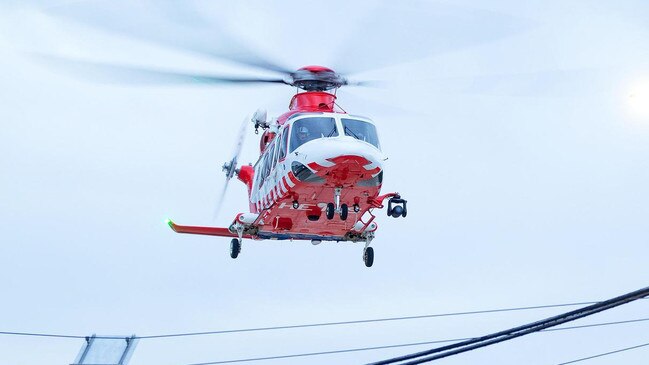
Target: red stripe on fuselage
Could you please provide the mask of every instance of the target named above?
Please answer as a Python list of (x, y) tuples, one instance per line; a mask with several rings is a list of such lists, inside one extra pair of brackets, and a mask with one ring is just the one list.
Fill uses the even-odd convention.
[(295, 176), (292, 171), (290, 173), (289, 171), (288, 177), (289, 179), (294, 185), (298, 183), (299, 181)]

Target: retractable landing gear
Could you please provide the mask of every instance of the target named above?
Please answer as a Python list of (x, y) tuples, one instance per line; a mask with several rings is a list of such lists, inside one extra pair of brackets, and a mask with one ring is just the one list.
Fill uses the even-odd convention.
[(241, 249), (243, 237), (244, 226), (239, 223), (235, 223), (234, 228), (238, 236), (238, 238), (234, 238), (231, 240), (230, 247), (230, 256), (232, 259), (236, 259), (241, 251)]
[(335, 213), (339, 213), (341, 220), (346, 220), (348, 216), (349, 209), (347, 204), (340, 204), (340, 199), (341, 195), (342, 187), (338, 187), (334, 189), (334, 203), (328, 203), (325, 211), (327, 219), (332, 220), (335, 214)]
[(366, 267), (370, 267), (373, 265), (374, 257), (374, 251), (372, 247), (367, 247), (364, 251), (363, 256), (363, 260), (365, 264)]
[(335, 214), (335, 207), (333, 203), (328, 203), (326, 207), (326, 218), (329, 220), (333, 219), (333, 218)]
[(230, 247), (230, 254), (231, 258), (236, 259), (238, 256), (241, 250), (241, 244), (239, 240), (240, 239), (234, 238), (231, 240)]
[(363, 252), (363, 260), (365, 264), (366, 267), (370, 267), (373, 265), (374, 257), (374, 252), (373, 248), (369, 246), (371, 242), (374, 237), (373, 233), (368, 233), (366, 240), (366, 243)]

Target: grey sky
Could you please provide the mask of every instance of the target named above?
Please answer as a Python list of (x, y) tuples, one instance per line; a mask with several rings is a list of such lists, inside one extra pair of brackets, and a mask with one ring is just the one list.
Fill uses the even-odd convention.
[[(148, 334), (281, 325), (597, 300), (647, 286), (649, 242), (649, 101), (637, 103), (649, 87), (649, 5), (641, 1), (521, 1), (426, 3), (437, 17), (422, 12), (401, 22), (404, 29), (428, 31), (440, 49), (424, 52), (387, 26), (409, 11), (409, 1), (389, 13), (373, 3), (313, 2), (195, 2), (201, 21), (186, 6), (167, 13), (165, 32), (186, 21), (200, 29), (218, 24), (279, 63), (295, 68), (311, 63), (353, 68), (363, 56), (357, 47), (366, 47), (366, 65), (382, 67), (357, 76), (388, 81), (382, 89), (357, 88), (339, 91), (339, 104), (351, 113), (366, 115), (376, 121), (387, 160), (384, 191), (399, 190), (410, 203), (407, 219), (391, 219), (380, 213), (375, 265), (370, 270), (362, 265), (362, 244), (330, 244), (245, 242), (238, 260), (228, 258), (228, 239), (176, 235), (163, 223), (167, 216), (183, 224), (224, 225), (247, 208), (244, 184), (233, 183), (217, 223), (211, 220), (223, 179), (219, 166), (228, 159), (240, 121), (260, 106), (275, 115), (284, 111), (294, 90), (279, 86), (248, 87), (126, 86), (91, 83), (37, 63), (22, 51), (34, 51), (93, 60), (184, 71), (197, 70), (219, 74), (270, 75), (265, 73), (75, 23), (64, 17), (51, 17), (37, 10), (61, 2), (5, 3), (0, 8), (0, 218), (4, 226), (0, 247), (0, 330), (83, 334)], [(179, 364), (474, 336), (556, 314), (560, 309), (315, 329), (140, 341), (131, 364)], [(646, 322), (612, 327), (538, 334), (444, 360), (448, 364), (551, 364), (649, 341)], [(73, 361), (82, 341), (0, 336), (1, 364), (64, 364)], [(427, 346), (267, 362), (286, 364), (355, 364), (432, 347)], [(649, 302), (642, 301), (575, 323), (579, 324), (649, 317)], [(647, 358), (647, 348), (596, 360), (588, 364), (640, 363)], [(255, 162), (257, 143), (251, 125), (242, 160)], [(158, 15), (142, 11), (123, 14), (146, 25)], [(372, 41), (378, 35), (385, 41), (381, 50)], [(426, 42), (421, 32), (413, 39)], [(449, 39), (438, 35), (449, 29)]]

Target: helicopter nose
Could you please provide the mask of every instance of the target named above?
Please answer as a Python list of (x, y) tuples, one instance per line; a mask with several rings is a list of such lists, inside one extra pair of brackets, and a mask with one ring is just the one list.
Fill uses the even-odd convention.
[(322, 140), (306, 146), (302, 153), (298, 154), (298, 162), (308, 167), (313, 173), (322, 178), (329, 184), (340, 186), (352, 185), (364, 181), (376, 180), (377, 175), (381, 173), (383, 156), (377, 148), (365, 142), (349, 137), (343, 137), (334, 139)]

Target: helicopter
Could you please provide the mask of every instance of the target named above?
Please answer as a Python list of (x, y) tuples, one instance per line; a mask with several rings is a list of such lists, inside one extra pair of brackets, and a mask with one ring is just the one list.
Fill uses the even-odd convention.
[[(388, 217), (403, 218), (407, 217), (407, 201), (397, 192), (381, 193), (384, 175), (383, 164), (386, 158), (381, 149), (376, 124), (369, 118), (348, 113), (337, 104), (337, 89), (353, 86), (373, 86), (371, 81), (352, 81), (346, 76), (399, 63), (489, 42), (519, 31), (516, 20), (509, 16), (439, 4), (432, 6), (425, 2), (412, 2), (406, 7), (379, 1), (369, 7), (362, 3), (355, 8), (366, 16), (353, 24), (358, 31), (342, 46), (336, 69), (315, 65), (293, 69), (275, 63), (224, 30), (218, 22), (210, 22), (207, 13), (221, 14), (228, 8), (207, 2), (198, 4), (167, 2), (152, 2), (149, 9), (130, 2), (120, 5), (102, 6), (88, 2), (51, 7), (46, 12), (54, 16), (169, 48), (277, 75), (273, 77), (224, 76), (201, 72), (180, 72), (71, 59), (39, 53), (38, 58), (55, 67), (102, 82), (134, 84), (199, 85), (206, 86), (276, 84), (297, 88), (286, 112), (272, 119), (261, 109), (242, 125), (233, 156), (222, 167), (226, 179), (220, 201), (224, 198), (229, 183), (235, 176), (247, 187), (249, 211), (236, 213), (230, 225), (225, 227), (182, 225), (168, 219), (167, 224), (177, 233), (230, 237), (230, 257), (237, 258), (241, 252), (243, 240), (302, 240), (317, 245), (324, 241), (364, 243), (362, 258), (366, 267), (374, 264), (374, 249), (370, 246), (379, 228), (374, 211), (386, 208)], [(318, 14), (332, 28), (347, 29), (349, 21), (347, 6), (331, 7), (324, 16), (319, 2), (296, 2), (284, 7), (273, 3), (282, 16), (293, 13), (280, 10), (300, 8), (303, 14)], [(256, 134), (262, 129), (259, 144), (259, 157), (254, 164), (240, 164), (240, 154), (246, 130), (252, 121)], [(391, 52), (386, 46), (386, 39), (398, 39), (405, 45), (400, 52)], [(322, 27), (306, 27), (300, 31), (310, 34), (306, 39), (321, 39)], [(246, 27), (260, 26), (275, 29), (274, 23), (264, 23), (245, 21)], [(174, 26), (159, 21), (158, 14), (170, 18)], [(465, 29), (481, 29), (467, 36), (463, 33)], [(484, 24), (490, 24), (490, 32), (482, 31)]]
[(226, 237), (232, 237), (230, 244), (230, 256), (234, 259), (240, 255), (243, 239), (266, 240), (307, 240), (316, 245), (324, 241), (341, 241), (364, 242), (363, 261), (368, 268), (374, 263), (374, 250), (370, 245), (378, 228), (373, 210), (385, 208), (384, 203), (387, 199), (387, 215), (396, 218), (407, 216), (407, 202), (397, 191), (380, 195), (384, 174), (382, 162), (386, 159), (381, 151), (376, 126), (369, 118), (349, 114), (337, 106), (335, 90), (349, 83), (345, 77), (326, 67), (313, 65), (300, 68), (282, 81), (303, 91), (295, 94), (290, 101), (289, 110), (273, 120), (268, 120), (266, 111), (258, 110), (251, 119), (256, 132), (261, 128), (263, 132), (260, 137), (260, 156), (255, 164), (238, 166), (241, 142), (237, 147), (235, 156), (223, 165), (227, 183), (235, 176), (247, 186), (250, 212), (237, 214), (228, 228), (179, 225), (171, 220), (166, 221), (175, 232)]

